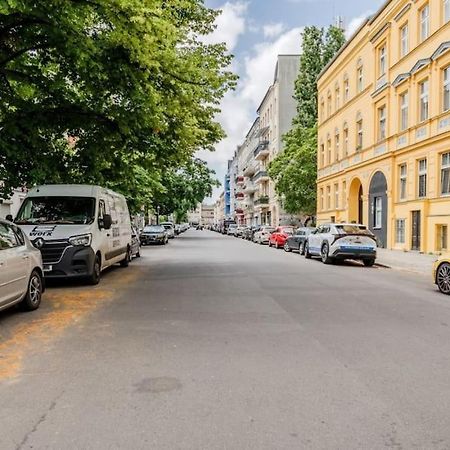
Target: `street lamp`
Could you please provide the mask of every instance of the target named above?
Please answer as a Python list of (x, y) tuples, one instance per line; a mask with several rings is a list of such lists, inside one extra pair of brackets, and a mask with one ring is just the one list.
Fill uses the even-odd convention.
[(157, 216), (157, 225), (159, 225), (159, 218), (160, 212), (160, 208), (159, 204), (156, 208)]

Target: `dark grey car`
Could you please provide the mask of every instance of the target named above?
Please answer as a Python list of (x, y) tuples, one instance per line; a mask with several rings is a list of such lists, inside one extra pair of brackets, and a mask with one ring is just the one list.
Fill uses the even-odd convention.
[(315, 229), (314, 227), (301, 227), (296, 230), (292, 236), (288, 237), (284, 246), (285, 252), (298, 251), (300, 255), (304, 254), (305, 243), (307, 238)]
[(165, 245), (168, 241), (168, 236), (167, 231), (164, 226), (158, 225), (149, 225), (145, 227), (140, 235), (140, 239), (141, 245), (145, 245), (156, 244)]

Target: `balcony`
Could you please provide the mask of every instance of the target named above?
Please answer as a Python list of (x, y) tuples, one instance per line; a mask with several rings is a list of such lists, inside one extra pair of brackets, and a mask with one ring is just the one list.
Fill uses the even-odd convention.
[(244, 200), (245, 194), (244, 196), (244, 192), (239, 192), (235, 194), (235, 199), (239, 201)]
[(244, 176), (250, 177), (253, 176), (257, 169), (255, 165), (254, 161), (249, 161), (243, 171)]
[(247, 181), (243, 189), (243, 192), (246, 194), (251, 194), (257, 191), (258, 189), (258, 187), (251, 181)]
[(269, 206), (269, 197), (267, 196), (262, 196), (260, 197), (254, 201), (254, 205), (257, 207), (262, 208), (268, 208)]
[(259, 184), (259, 183), (263, 183), (269, 180), (269, 175), (268, 177), (267, 171), (263, 170), (259, 170), (253, 178), (254, 183)]
[(269, 141), (262, 141), (262, 142), (258, 144), (258, 145), (254, 151), (254, 156), (256, 160), (264, 160), (269, 154)]
[(245, 182), (245, 180), (244, 176), (237, 176), (236, 179), (236, 183), (238, 186), (242, 186)]

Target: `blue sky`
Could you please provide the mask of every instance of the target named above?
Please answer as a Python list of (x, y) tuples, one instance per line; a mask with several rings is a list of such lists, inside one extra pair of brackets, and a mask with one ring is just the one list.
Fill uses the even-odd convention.
[[(272, 81), (277, 54), (300, 52), (302, 28), (309, 25), (326, 26), (335, 22), (337, 16), (342, 16), (347, 32), (350, 36), (364, 18), (378, 10), (385, 0), (205, 0), (208, 7), (221, 9), (222, 13), (217, 20), (217, 31), (205, 40), (212, 42), (226, 42), (229, 50), (235, 57), (231, 69), (241, 77), (236, 91), (228, 94), (221, 104), (222, 113), (217, 117), (227, 133), (227, 138), (218, 144), (214, 153), (200, 151), (200, 157), (208, 161), (211, 168), (215, 170), (218, 178), (221, 182), (226, 172), (227, 160), (231, 158), (236, 148), (243, 140), (250, 126), (256, 117), (256, 109)], [(216, 189), (211, 201), (216, 199), (222, 189)]]

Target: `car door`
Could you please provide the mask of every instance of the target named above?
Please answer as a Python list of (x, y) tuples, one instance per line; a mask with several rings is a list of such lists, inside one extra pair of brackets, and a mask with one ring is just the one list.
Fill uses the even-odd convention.
[(319, 242), (321, 238), (321, 232), (322, 234), (323, 227), (319, 227), (317, 230), (308, 237), (309, 247), (309, 249), (310, 253), (314, 254), (318, 254), (320, 251), (320, 247)]
[(293, 249), (298, 250), (302, 241), (304, 238), (304, 231), (302, 230), (297, 230), (297, 232), (295, 234), (292, 239), (293, 245)]
[(0, 223), (0, 307), (4, 306), (22, 297), (26, 291), (30, 269), (30, 256), (24, 242), (20, 241), (12, 226), (4, 223)]

